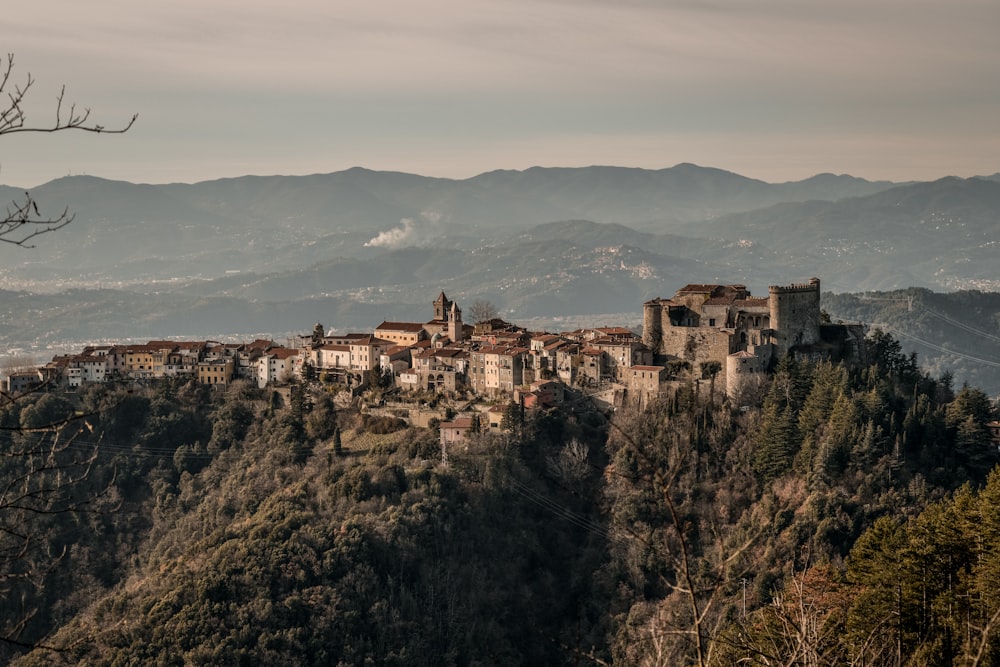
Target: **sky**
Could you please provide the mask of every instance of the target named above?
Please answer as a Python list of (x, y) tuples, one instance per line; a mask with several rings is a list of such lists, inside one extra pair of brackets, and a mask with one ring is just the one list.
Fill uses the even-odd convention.
[(846, 173), (872, 180), (906, 181), (1000, 173), (1000, 3), (995, 0), (421, 0), (284, 0), (171, 0), (167, 2), (40, 0), (6, 5), (0, 18), (0, 54), (14, 54), (14, 68), (6, 90), (33, 77), (26, 108), (29, 126), (51, 125), (59, 92), (107, 128), (121, 127), (137, 112), (135, 126), (126, 135), (22, 134), (0, 136), (0, 183), (29, 188), (59, 177), (84, 174), (143, 183), (192, 182), (245, 175), (329, 173), (356, 166), (459, 179), (496, 169), (609, 165), (658, 169), (689, 162), (771, 182), (798, 180), (823, 172)]

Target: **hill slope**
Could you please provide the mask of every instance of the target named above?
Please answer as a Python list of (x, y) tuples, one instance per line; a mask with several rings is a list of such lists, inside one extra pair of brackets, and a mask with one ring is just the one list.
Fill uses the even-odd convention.
[[(1000, 472), (990, 473), (1000, 458), (984, 424), (997, 414), (983, 393), (919, 373), (889, 338), (871, 339), (871, 367), (860, 369), (787, 360), (744, 410), (683, 384), (646, 410), (619, 409), (612, 419), (580, 400), (570, 409), (529, 415), (508, 434), (475, 433), (440, 463), (441, 443), (433, 429), (410, 428), (316, 385), (289, 388), (288, 400), (238, 383), (222, 392), (180, 381), (135, 388), (96, 386), (76, 395), (31, 397), (3, 405), (1, 473), (10, 478), (30, 467), (52, 432), (37, 426), (78, 407), (88, 421), (70, 420), (62, 434), (83, 447), (57, 447), (46, 470), (34, 471), (43, 488), (67, 474), (66, 460), (79, 455), (90, 472), (70, 486), (89, 511), (41, 511), (25, 520), (12, 505), (0, 505), (0, 519), (32, 530), (26, 548), (0, 550), (5, 573), (32, 566), (32, 577), (10, 577), (0, 595), (0, 632), (19, 643), (0, 642), (0, 660), (22, 667), (54, 664), (257, 664), (302, 665), (579, 664), (581, 656), (607, 664), (696, 664), (696, 654), (714, 651), (720, 664), (749, 664), (762, 653), (787, 659), (802, 651), (801, 618), (818, 630), (807, 645), (820, 664), (844, 664), (844, 656), (862, 656), (873, 666), (930, 656), (929, 664), (971, 663), (979, 643), (952, 640), (954, 628), (997, 614)], [(1, 547), (19, 539), (18, 531), (4, 531)]]
[(735, 214), (685, 227), (686, 233), (742, 240), (769, 248), (801, 265), (810, 265), (825, 278), (825, 284), (838, 291), (858, 291), (864, 289), (895, 289), (916, 286), (944, 289), (999, 289), (1000, 285), (993, 268), (1000, 248), (997, 239), (1000, 232), (1000, 183), (991, 180), (946, 178), (933, 182), (900, 186), (876, 194), (830, 202), (785, 203), (757, 211)]

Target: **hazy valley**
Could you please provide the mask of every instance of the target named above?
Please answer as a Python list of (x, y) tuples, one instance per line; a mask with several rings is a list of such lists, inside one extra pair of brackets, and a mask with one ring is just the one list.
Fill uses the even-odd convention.
[[(369, 329), (381, 320), (420, 317), (429, 297), (443, 289), (465, 304), (480, 298), (491, 300), (508, 319), (553, 322), (558, 318), (595, 318), (600, 325), (604, 314), (634, 313), (637, 324), (641, 303), (691, 282), (742, 282), (761, 295), (768, 285), (821, 276), (824, 290), (840, 293), (921, 288), (939, 292), (997, 289), (996, 260), (1000, 227), (1000, 177), (898, 184), (825, 174), (800, 182), (771, 184), (718, 170), (686, 164), (661, 170), (602, 167), (489, 172), (463, 181), (360, 169), (303, 177), (251, 176), (192, 184), (143, 185), (82, 176), (62, 178), (31, 190), (45, 213), (70, 207), (77, 219), (58, 233), (37, 238), (37, 248), (0, 247), (0, 308), (5, 314), (0, 343), (7, 348), (38, 349), (64, 342), (179, 336), (281, 335), (307, 329), (317, 320), (337, 330)], [(996, 319), (979, 315), (967, 323), (997, 333)], [(903, 339), (930, 360), (942, 352)], [(937, 331), (927, 341), (948, 347), (948, 331)], [(830, 308), (835, 317), (857, 318), (858, 310)], [(3, 197), (15, 200), (22, 191), (0, 187)], [(970, 377), (961, 366), (970, 360), (955, 359), (959, 378)], [(957, 351), (983, 356), (975, 345)], [(1000, 390), (1000, 380), (985, 383)]]

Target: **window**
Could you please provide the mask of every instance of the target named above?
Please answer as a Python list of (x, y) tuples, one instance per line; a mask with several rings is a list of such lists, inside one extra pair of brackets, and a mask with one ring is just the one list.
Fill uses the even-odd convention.
[(709, 326), (711, 327), (715, 327), (716, 325), (716, 319), (714, 318), (710, 318), (709, 321)]

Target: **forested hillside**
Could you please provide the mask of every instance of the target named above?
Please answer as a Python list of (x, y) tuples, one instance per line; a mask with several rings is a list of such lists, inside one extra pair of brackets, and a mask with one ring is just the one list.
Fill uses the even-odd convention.
[(983, 389), (992, 397), (1000, 396), (1000, 293), (975, 290), (941, 293), (919, 288), (911, 288), (904, 290), (850, 294), (823, 294), (824, 309), (835, 319), (866, 322), (895, 336), (907, 352), (916, 353), (923, 368), (935, 376), (954, 375), (956, 385), (967, 384)]
[(869, 340), (871, 368), (785, 360), (770, 383), (729, 403), (708, 387), (683, 386), (648, 409), (605, 413), (587, 405), (520, 418), (518, 410), (508, 412), (509, 434), (478, 434), (442, 461), (437, 433), (346, 404), (321, 387), (295, 386), (285, 397), (242, 385), (217, 393), (185, 383), (133, 389), (94, 386), (81, 395), (32, 397), (4, 406), (2, 477), (37, 507), (3, 501), (2, 659), (21, 665), (86, 664), (463, 665), (467, 664), (766, 665), (778, 664), (863, 665), (1000, 664), (997, 495), (1000, 491), (999, 455), (984, 424), (997, 416), (985, 393), (922, 373), (893, 337), (879, 332)]

